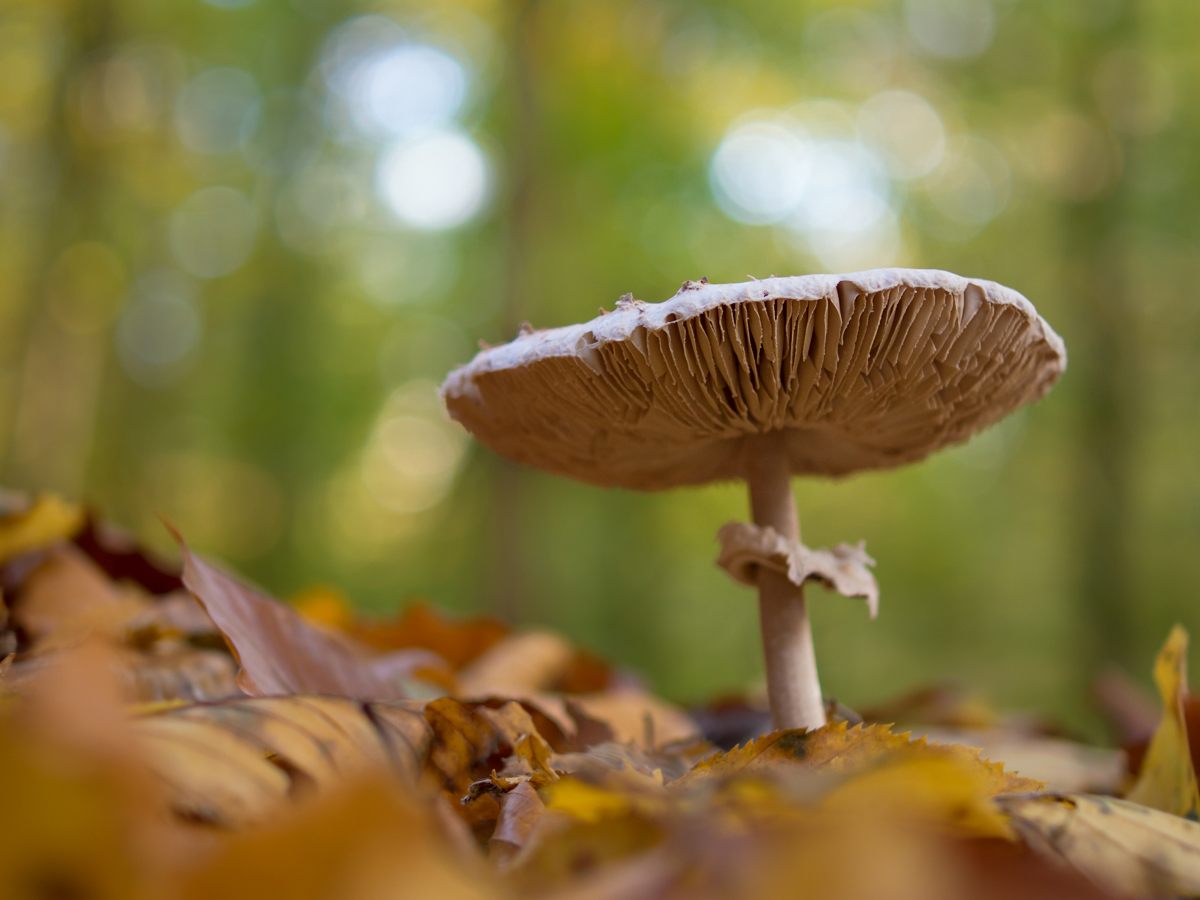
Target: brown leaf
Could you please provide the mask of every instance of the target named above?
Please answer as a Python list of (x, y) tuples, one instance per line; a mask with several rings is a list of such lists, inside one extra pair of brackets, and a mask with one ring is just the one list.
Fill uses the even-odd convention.
[(635, 742), (644, 749), (651, 750), (673, 742), (690, 740), (699, 736), (700, 732), (695, 722), (680, 708), (648, 693), (637, 689), (623, 689), (589, 694), (582, 694), (572, 698), (572, 702), (582, 709), (586, 715), (607, 725), (612, 731), (615, 739), (620, 742)]
[(553, 686), (554, 690), (569, 694), (588, 693), (607, 690), (612, 686), (614, 675), (612, 666), (605, 660), (586, 649), (576, 648), (569, 664)]
[(502, 868), (507, 867), (530, 839), (546, 808), (534, 787), (529, 782), (522, 782), (499, 799), (500, 815), (489, 843), (492, 860)]
[(43, 653), (76, 645), (89, 634), (98, 633), (115, 639), (146, 608), (147, 601), (119, 590), (87, 556), (70, 544), (54, 547), (45, 559), (27, 578), (11, 613), (12, 621), (30, 637), (33, 652)]
[(522, 735), (537, 732), (533, 719), (525, 708), (518, 702), (510, 701), (495, 709), (484, 706), (476, 708), (475, 714), (488, 722), (510, 747), (515, 747)]
[(534, 631), (506, 636), (457, 673), (461, 696), (472, 699), (488, 696), (515, 695), (526, 692), (548, 690), (566, 673), (574, 657), (574, 650), (562, 637), (546, 631)]
[(429, 755), (429, 766), (439, 774), (443, 787), (458, 797), (465, 795), (472, 782), (476, 780), (476, 767), (497, 753), (503, 736), (483, 717), (453, 698), (440, 698), (427, 704), (423, 712), (435, 738)]
[(177, 534), (184, 560), (184, 583), (218, 626), (240, 664), (238, 686), (250, 695), (325, 694), (367, 700), (403, 699), (405, 695), (399, 684), (383, 679), (343, 641), (308, 624), (298, 613), (281, 603), (243, 585), (194, 554)]

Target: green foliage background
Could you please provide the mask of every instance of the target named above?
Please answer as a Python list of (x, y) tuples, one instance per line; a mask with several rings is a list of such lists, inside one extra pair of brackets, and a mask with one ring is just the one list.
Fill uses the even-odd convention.
[[(744, 688), (761, 677), (754, 598), (714, 567), (716, 528), (748, 512), (743, 488), (730, 485), (651, 496), (600, 490), (512, 468), (470, 446), (442, 496), (426, 508), (400, 513), (373, 502), (358, 473), (380, 423), (396, 413), (431, 421), (429, 384), (469, 357), (475, 340), (505, 341), (525, 318), (542, 328), (585, 320), (626, 292), (653, 302), (668, 298), (685, 278), (723, 281), (820, 270), (818, 261), (770, 227), (742, 225), (722, 214), (708, 187), (707, 164), (725, 129), (747, 111), (825, 97), (853, 106), (887, 87), (917, 91), (937, 107), (950, 134), (982, 134), (1006, 155), (1013, 183), (1004, 212), (977, 232), (946, 227), (917, 183), (897, 201), (903, 242), (895, 262), (994, 279), (1024, 292), (1068, 342), (1071, 370), (1046, 401), (964, 446), (902, 471), (795, 485), (808, 544), (866, 539), (884, 592), (880, 618), (869, 623), (863, 605), (813, 591), (818, 650), (826, 691), (855, 706), (949, 676), (1005, 706), (1038, 707), (1085, 726), (1087, 682), (1103, 663), (1119, 662), (1141, 677), (1172, 621), (1200, 631), (1194, 588), (1200, 579), (1200, 468), (1197, 464), (1198, 302), (1200, 8), (1180, 0), (988, 0), (995, 28), (988, 49), (968, 59), (937, 58), (914, 41), (903, 2), (608, 0), (443, 0), (437, 3), (264, 0), (220, 7), (195, 0), (2, 0), (0, 23), (0, 468), (5, 484), (86, 498), (154, 544), (166, 544), (155, 514), (162, 511), (198, 544), (285, 598), (319, 582), (340, 586), (363, 609), (386, 614), (417, 595), (462, 612), (498, 609), (522, 622), (549, 625), (643, 674), (665, 694), (686, 701)], [(421, 234), (386, 218), (369, 188), (378, 142), (339, 140), (321, 112), (328, 95), (318, 70), (323, 41), (344, 20), (379, 13), (469, 59), (475, 79), (460, 121), (491, 159), (493, 191), (485, 212), (456, 230)], [(203, 331), (197, 344), (161, 384), (133, 378), (116, 350), (121, 317), (144, 273), (175, 265), (170, 237), (174, 211), (205, 185), (233, 186), (251, 201), (258, 223), (252, 256), (230, 274), (195, 281)], [(173, 114), (182, 84), (215, 65), (248, 71), (265, 99), (239, 150), (201, 155), (180, 144)], [(280, 236), (299, 221), (289, 192), (318, 163), (359, 185), (347, 212), (301, 240)], [(830, 39), (829, 21), (868, 21), (883, 44)]]

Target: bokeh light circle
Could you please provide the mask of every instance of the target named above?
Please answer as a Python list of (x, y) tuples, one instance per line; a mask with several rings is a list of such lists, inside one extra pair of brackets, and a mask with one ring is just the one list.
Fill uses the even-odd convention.
[(859, 111), (858, 124), (863, 138), (884, 160), (891, 175), (901, 179), (912, 179), (926, 175), (938, 166), (945, 152), (946, 136), (941, 117), (930, 103), (915, 93), (902, 90), (889, 90), (877, 94), (866, 101)]
[(187, 273), (200, 278), (213, 278), (227, 275), (239, 268), (249, 257), (254, 247), (257, 227), (257, 217), (249, 199), (237, 189), (225, 186), (211, 186), (195, 192), (173, 214), (170, 224), (170, 245), (176, 260)]
[(788, 217), (801, 201), (808, 182), (810, 166), (809, 153), (803, 133), (783, 122), (768, 120), (748, 123), (732, 129), (722, 140), (713, 157), (709, 170), (710, 184), (718, 204), (727, 215), (741, 223), (760, 225), (776, 223)]
[(184, 85), (175, 103), (175, 127), (181, 143), (193, 152), (209, 155), (222, 155), (239, 149), (243, 134), (243, 122), (256, 110), (260, 100), (260, 93), (254, 78), (243, 70), (230, 67), (217, 67), (201, 72)]
[(482, 208), (487, 196), (489, 177), (488, 165), (482, 150), (470, 137), (458, 131), (444, 130), (429, 133), (394, 144), (381, 155), (376, 170), (376, 187), (378, 194), (392, 213), (403, 223), (419, 230), (438, 231), (462, 225), (474, 217)]
[(995, 30), (995, 14), (989, 0), (905, 0), (904, 13), (907, 27), (920, 46), (932, 55), (948, 59), (968, 59), (983, 53), (992, 43)]
[(129, 301), (122, 311), (115, 330), (115, 341), (118, 356), (126, 372), (136, 383), (149, 388), (164, 388), (174, 382), (182, 372), (182, 366), (198, 344), (202, 333), (202, 321), (198, 305), (199, 292), (195, 284), (180, 272), (170, 269), (151, 271), (138, 279)]
[(467, 79), (465, 71), (458, 61), (445, 52), (424, 44), (399, 45), (378, 55), (365, 65), (361, 83), (360, 116), (366, 119), (364, 130), (374, 129), (395, 135), (402, 135), (425, 129), (442, 127), (451, 122), (461, 107), (466, 93)]

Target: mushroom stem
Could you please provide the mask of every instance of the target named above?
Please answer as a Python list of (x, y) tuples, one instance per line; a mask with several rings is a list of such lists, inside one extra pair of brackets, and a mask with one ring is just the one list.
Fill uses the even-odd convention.
[[(816, 729), (826, 723), (809, 618), (803, 588), (792, 583), (781, 573), (760, 567), (757, 575), (760, 606), (760, 620), (766, 666), (768, 694), (775, 729), (796, 728)], [(783, 432), (775, 431), (748, 437), (746, 444), (746, 478), (749, 488), (753, 522), (760, 527), (771, 527), (784, 538), (799, 541), (799, 522), (791, 486)]]

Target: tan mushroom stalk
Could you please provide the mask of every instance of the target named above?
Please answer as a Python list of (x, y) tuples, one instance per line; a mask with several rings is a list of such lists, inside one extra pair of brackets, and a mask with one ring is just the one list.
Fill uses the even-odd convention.
[(776, 278), (726, 286), (688, 281), (673, 299), (654, 305), (623, 298), (616, 311), (579, 326), (531, 332), (484, 352), (449, 376), (442, 390), (449, 413), (484, 443), (509, 459), (597, 485), (650, 491), (742, 477), (748, 483), (753, 523), (730, 523), (721, 528), (719, 564), (737, 580), (758, 587), (769, 696), (775, 727), (819, 728), (825, 718), (803, 585), (817, 579), (845, 596), (864, 597), (874, 617), (879, 594), (863, 544), (813, 550), (803, 545), (789, 477), (794, 474), (840, 475), (917, 461), (1043, 396), (1066, 368), (1064, 344), (1022, 295), (992, 282), (965, 279), (942, 271), (887, 269), (851, 274)]
[[(794, 584), (784, 573), (759, 565), (755, 574), (759, 593), (760, 625), (766, 666), (769, 701), (775, 728), (816, 728), (825, 724), (825, 715), (809, 618), (803, 584)], [(782, 430), (746, 438), (746, 478), (749, 488), (752, 518), (755, 525), (772, 529), (786, 541), (800, 543), (798, 514), (792, 492)]]

